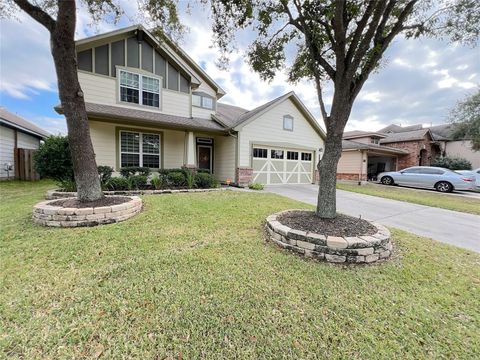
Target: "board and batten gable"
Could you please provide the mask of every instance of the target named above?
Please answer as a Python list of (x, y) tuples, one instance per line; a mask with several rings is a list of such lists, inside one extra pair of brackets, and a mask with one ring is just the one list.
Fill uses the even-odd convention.
[[(198, 71), (181, 57), (188, 57), (188, 61), (193, 62), (181, 49), (176, 50), (168, 42), (156, 43), (147, 32), (139, 29), (129, 28), (124, 32), (120, 31), (83, 40), (77, 41), (77, 52), (79, 67), (78, 75), (80, 83), (86, 102), (122, 107), (140, 109), (145, 111), (158, 112), (166, 114), (187, 117), (210, 118), (216, 107), (210, 110), (197, 107), (192, 104), (192, 91), (200, 91), (210, 96), (215, 100), (221, 96), (214, 87), (215, 83), (204, 73)], [(159, 79), (161, 85), (159, 107), (125, 102), (120, 100), (119, 80), (117, 75), (119, 70), (123, 70)], [(139, 31), (144, 35), (137, 38)]]
[[(288, 144), (288, 148), (295, 148), (295, 144), (300, 149), (310, 148), (315, 154), (315, 161), (319, 160), (319, 149), (324, 147), (324, 142), (319, 134), (296, 105), (289, 97), (256, 118), (239, 129), (239, 159), (238, 166), (243, 167), (251, 167), (252, 152), (253, 146), (257, 142), (264, 144), (269, 143), (275, 144), (280, 142)], [(293, 119), (293, 131), (283, 129), (283, 120), (284, 116), (291, 116)]]

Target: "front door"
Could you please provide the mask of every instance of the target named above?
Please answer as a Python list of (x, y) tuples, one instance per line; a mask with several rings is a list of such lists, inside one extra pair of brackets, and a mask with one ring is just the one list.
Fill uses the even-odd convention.
[(197, 148), (197, 158), (198, 168), (204, 170), (208, 170), (211, 174), (212, 170), (212, 147), (210, 146), (202, 145), (198, 145)]

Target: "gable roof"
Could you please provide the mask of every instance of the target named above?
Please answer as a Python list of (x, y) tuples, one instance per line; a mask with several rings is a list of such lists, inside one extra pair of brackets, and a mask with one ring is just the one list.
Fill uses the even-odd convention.
[(429, 128), (422, 128), (424, 129), (409, 131), (404, 131), (396, 133), (388, 133), (386, 138), (380, 140), (381, 144), (397, 142), (401, 142), (421, 140), (428, 134), (433, 140), (433, 137)]
[(402, 155), (410, 153), (406, 150), (385, 146), (374, 144), (369, 144), (348, 140), (342, 140), (342, 150), (369, 150), (382, 152), (392, 154), (397, 154)]
[(226, 94), (224, 90), (189, 56), (172, 40), (165, 36), (165, 43), (176, 53), (174, 54), (156, 37), (141, 24), (135, 25), (112, 31), (81, 39), (76, 41), (76, 46), (85, 45), (92, 42), (106, 39), (131, 32), (141, 31), (158, 47), (173, 61), (182, 68), (182, 70), (192, 77), (192, 83), (198, 85), (200, 84), (200, 80), (178, 61), (177, 57), (179, 57), (198, 73), (199, 73), (208, 84), (214, 88), (219, 95), (218, 98), (220, 98)]
[[(244, 126), (269, 110), (287, 99), (291, 99), (292, 101), (302, 113), (310, 124), (321, 137), (325, 139), (325, 133), (319, 125), (314, 117), (294, 92), (292, 91), (259, 106), (250, 111), (229, 105), (223, 104), (220, 113), (218, 110), (214, 117), (215, 119), (224, 124), (229, 126), (232, 129), (238, 131)], [(221, 104), (218, 102), (217, 106)]]
[(32, 123), (10, 112), (4, 108), (0, 106), (0, 123), (8, 127), (11, 127), (39, 138), (43, 139), (47, 137), (51, 134)]

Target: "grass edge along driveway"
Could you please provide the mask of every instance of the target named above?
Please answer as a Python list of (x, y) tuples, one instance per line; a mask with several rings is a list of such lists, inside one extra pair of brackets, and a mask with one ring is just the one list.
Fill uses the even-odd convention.
[(397, 254), (393, 260), (377, 266), (343, 267), (303, 259), (264, 242), (262, 228), (266, 216), (282, 209), (302, 207), (306, 205), (273, 194), (229, 192), (145, 196), (145, 209), (139, 216), (122, 223), (92, 228), (50, 229), (33, 225), (31, 219), (32, 205), (40, 200), (51, 183), (0, 183), (0, 265), (1, 273), (0, 306), (0, 354), (10, 358), (96, 358), (272, 359), (313, 358), (474, 358), (480, 351), (479, 327), (480, 323), (480, 256), (476, 254), (396, 230), (392, 231)]
[(443, 194), (423, 189), (421, 190), (409, 188), (393, 186), (386, 186), (378, 184), (373, 184), (369, 183), (361, 185), (355, 183), (337, 182), (337, 189), (368, 195), (395, 200), (408, 202), (428, 206), (468, 213), (480, 215), (480, 199), (473, 198), (459, 195), (455, 196), (448, 194)]

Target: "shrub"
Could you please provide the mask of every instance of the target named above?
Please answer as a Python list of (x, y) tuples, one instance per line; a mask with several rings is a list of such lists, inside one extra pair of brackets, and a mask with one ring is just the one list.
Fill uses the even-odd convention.
[(97, 169), (102, 187), (104, 189), (107, 183), (111, 178), (113, 172), (113, 168), (109, 166), (98, 166)]
[(194, 179), (195, 187), (200, 188), (210, 188), (217, 187), (218, 183), (214, 176), (209, 173), (205, 173), (201, 172), (196, 174)]
[(66, 180), (74, 181), (73, 167), (68, 140), (67, 136), (49, 136), (44, 141), (34, 155), (34, 165), (36, 170), (40, 176), (50, 178), (60, 183)]
[(454, 157), (443, 157), (436, 159), (432, 164), (432, 166), (434, 166), (446, 168), (452, 170), (471, 170), (472, 166), (471, 162), (466, 159), (462, 158)]
[(162, 174), (160, 174), (153, 177), (152, 176), (151, 182), (152, 186), (157, 190), (164, 189), (167, 187), (167, 179), (166, 175)]
[(120, 173), (122, 177), (127, 178), (137, 175), (144, 176), (148, 177), (150, 173), (150, 168), (144, 167), (139, 167), (133, 166), (131, 167), (124, 167), (120, 169)]
[(63, 191), (70, 192), (76, 192), (77, 190), (75, 181), (73, 179), (69, 179), (65, 178), (66, 179), (59, 180), (58, 179), (57, 184)]
[(262, 190), (264, 189), (264, 185), (260, 183), (253, 183), (249, 185), (249, 189), (254, 190)]
[(147, 180), (148, 180), (147, 176), (143, 175), (132, 175), (126, 179), (128, 184), (128, 189), (131, 190), (138, 190), (145, 187), (147, 184)]
[(186, 183), (188, 188), (191, 189), (193, 188), (195, 181), (194, 182), (195, 177), (194, 173), (192, 171), (188, 170), (186, 172)]
[(112, 177), (106, 184), (106, 188), (113, 191), (122, 190), (128, 190), (129, 186), (127, 179), (122, 177)]
[(181, 187), (185, 186), (186, 182), (186, 178), (183, 172), (177, 171), (172, 171), (174, 172), (169, 172), (167, 175), (167, 182), (169, 186), (177, 187)]

